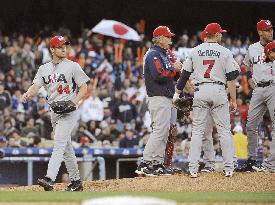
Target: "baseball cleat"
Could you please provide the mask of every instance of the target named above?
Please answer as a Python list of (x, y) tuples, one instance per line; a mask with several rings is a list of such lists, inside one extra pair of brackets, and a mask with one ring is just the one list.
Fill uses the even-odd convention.
[(205, 167), (200, 171), (206, 173), (211, 173), (215, 172), (215, 169), (211, 167)]
[(198, 177), (198, 173), (196, 172), (190, 172), (189, 175), (191, 178), (197, 178)]
[(241, 167), (236, 169), (236, 172), (265, 172), (265, 168), (261, 165), (258, 165), (256, 161), (257, 160), (248, 159), (245, 164)]
[(223, 170), (223, 173), (225, 177), (232, 177), (233, 175), (233, 171), (227, 171)]
[(79, 180), (75, 181), (73, 181), (70, 183), (65, 191), (83, 191), (83, 189), (82, 182)]
[(153, 165), (144, 169), (143, 171), (146, 177), (147, 176), (169, 176), (173, 174), (173, 170), (169, 169), (168, 169), (162, 164), (156, 164), (158, 165)]
[(135, 171), (135, 172), (138, 176), (142, 176), (146, 173), (144, 173), (144, 169), (146, 169), (148, 165), (144, 162), (141, 162), (140, 164)]
[(268, 172), (268, 170), (263, 166), (261, 164), (259, 165), (255, 164), (257, 165), (252, 165), (252, 169), (256, 172)]
[(50, 178), (46, 177), (45, 177), (41, 179), (38, 179), (37, 181), (38, 185), (42, 186), (43, 187), (45, 191), (53, 191), (54, 187), (53, 188), (54, 183)]

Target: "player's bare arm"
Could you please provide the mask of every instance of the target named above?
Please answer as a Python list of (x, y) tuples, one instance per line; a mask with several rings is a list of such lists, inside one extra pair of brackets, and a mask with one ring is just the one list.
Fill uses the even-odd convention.
[(25, 102), (29, 101), (38, 94), (40, 87), (38, 85), (34, 84), (27, 90), (27, 92), (22, 95), (22, 101)]

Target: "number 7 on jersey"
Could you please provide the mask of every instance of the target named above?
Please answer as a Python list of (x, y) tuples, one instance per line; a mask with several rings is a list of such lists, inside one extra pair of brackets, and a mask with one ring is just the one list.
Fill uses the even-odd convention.
[(208, 65), (208, 67), (205, 73), (204, 74), (204, 78), (210, 78), (210, 73), (215, 63), (215, 60), (203, 60), (203, 65)]

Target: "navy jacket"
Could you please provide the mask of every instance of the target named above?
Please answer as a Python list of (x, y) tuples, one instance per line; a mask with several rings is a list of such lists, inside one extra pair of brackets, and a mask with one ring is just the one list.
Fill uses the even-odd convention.
[(176, 70), (172, 66), (171, 62), (168, 55), (167, 54), (166, 50), (155, 45), (151, 47), (151, 48), (148, 52), (145, 57), (144, 68), (144, 72), (145, 82), (147, 94), (149, 97), (156, 96), (165, 96), (169, 98), (172, 98), (175, 92), (174, 79), (175, 74), (176, 76)]

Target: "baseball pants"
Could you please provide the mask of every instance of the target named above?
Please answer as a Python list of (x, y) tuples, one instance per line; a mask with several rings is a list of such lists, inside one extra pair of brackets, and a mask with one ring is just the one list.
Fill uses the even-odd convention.
[(224, 86), (216, 84), (203, 84), (199, 86), (199, 90), (194, 93), (193, 110), (193, 119), (192, 134), (190, 146), (190, 151), (189, 156), (190, 160), (189, 167), (190, 172), (198, 172), (199, 167), (199, 163), (201, 152), (202, 142), (207, 124), (206, 123), (209, 115), (211, 115), (214, 121), (217, 126), (217, 130), (220, 137), (220, 141), (221, 145), (224, 163), (224, 171), (233, 171), (233, 156), (232, 152), (233, 148), (233, 143), (230, 128), (230, 124), (229, 103), (227, 98), (227, 94)]
[(257, 86), (253, 92), (249, 107), (247, 124), (248, 144), (248, 150), (249, 158), (256, 160), (257, 159), (258, 137), (258, 125), (266, 111), (268, 109), (272, 123), (272, 131), (271, 135), (272, 137), (272, 141), (270, 145), (270, 149), (271, 155), (266, 159), (264, 161), (263, 165), (271, 171), (275, 171), (275, 115), (275, 84), (263, 88)]
[(213, 142), (213, 138), (212, 135), (214, 122), (211, 115), (210, 114), (207, 118), (206, 122), (206, 126), (204, 134), (202, 141), (202, 147), (204, 152), (203, 159), (204, 164), (205, 162), (205, 167), (215, 168), (214, 164), (215, 160), (215, 154)]
[(175, 114), (172, 110), (173, 109), (172, 104), (172, 99), (162, 96), (155, 96), (151, 97), (147, 97), (147, 99), (148, 107), (152, 122), (152, 131), (150, 135), (149, 139), (145, 147), (143, 154), (143, 160), (153, 162), (157, 164), (158, 163), (163, 163), (165, 154), (166, 145), (168, 138), (172, 114), (172, 111)]
[(66, 114), (56, 114), (52, 112), (51, 115), (52, 125), (54, 129), (54, 146), (53, 150), (48, 166), (46, 177), (48, 177), (52, 180), (55, 181), (60, 167), (63, 160), (64, 159), (65, 164), (71, 180), (74, 181), (79, 180), (80, 178), (77, 161), (71, 140), (71, 134), (77, 122), (77, 118), (78, 112), (74, 111)]

